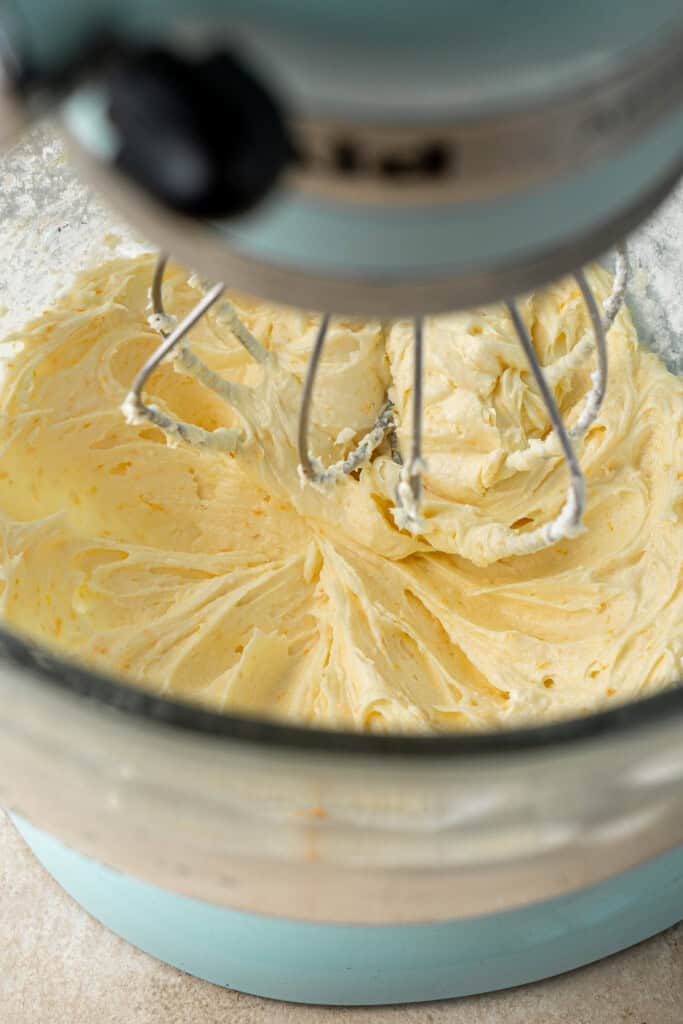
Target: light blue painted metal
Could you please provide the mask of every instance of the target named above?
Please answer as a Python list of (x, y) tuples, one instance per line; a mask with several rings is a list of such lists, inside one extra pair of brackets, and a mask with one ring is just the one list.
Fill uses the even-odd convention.
[(655, 934), (683, 917), (683, 847), (590, 889), (517, 911), (461, 921), (397, 927), (318, 925), (267, 917), (217, 907), (165, 891), (97, 864), (22, 820), (14, 818), (18, 828), (44, 866), (85, 909), (119, 935), (159, 959), (215, 983), (263, 996), (300, 1002), (351, 1005), (414, 1002), (489, 991), (549, 977), (599, 959)]

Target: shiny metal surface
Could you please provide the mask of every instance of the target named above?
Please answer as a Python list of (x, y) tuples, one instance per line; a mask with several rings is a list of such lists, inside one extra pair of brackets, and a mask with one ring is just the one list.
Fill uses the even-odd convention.
[[(315, 16), (297, 45), (285, 37), (279, 58), (267, 31), (245, 26), (241, 46), (246, 60), (280, 98), (296, 153), (293, 169), (256, 209), (239, 218), (201, 224), (178, 216), (154, 202), (113, 170), (119, 143), (108, 115), (107, 84), (93, 76), (64, 106), (63, 113), (86, 174), (159, 245), (215, 281), (279, 302), (351, 315), (413, 316), (507, 298), (576, 268), (611, 245), (649, 211), (680, 172), (683, 89), (683, 27), (675, 11), (655, 10), (636, 43), (625, 29), (638, 12), (628, 7), (614, 22), (596, 62), (595, 39), (586, 26), (574, 42), (573, 74), (556, 80), (549, 61), (558, 20), (533, 7), (540, 48), (533, 61), (526, 50), (521, 8), (512, 24), (504, 64), (495, 60), (500, 42), (483, 43), (488, 30), (481, 13), (467, 23), (479, 42), (481, 60), (496, 89), (473, 94), (464, 88), (461, 33), (425, 40), (413, 31), (415, 60), (433, 54), (434, 73), (418, 74), (405, 40), (338, 38), (322, 32)], [(378, 61), (385, 70), (384, 88), (371, 89), (362, 104), (346, 86), (349, 76), (373, 82)], [(333, 59), (327, 73), (337, 84), (337, 103), (325, 102), (315, 57)], [(443, 82), (460, 85), (448, 106), (437, 99)], [(403, 95), (409, 83), (413, 89), (401, 112), (390, 99), (397, 89)], [(349, 16), (358, 31), (375, 25), (355, 12)], [(451, 71), (440, 63), (448, 39), (451, 43)], [(404, 10), (393, 27), (408, 28)], [(497, 25), (509, 15), (498, 9)]]

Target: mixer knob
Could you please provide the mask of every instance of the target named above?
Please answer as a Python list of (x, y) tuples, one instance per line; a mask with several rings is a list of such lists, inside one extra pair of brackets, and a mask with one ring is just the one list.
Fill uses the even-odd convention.
[(106, 86), (109, 97), (109, 114), (118, 136), (117, 166), (158, 200), (177, 211), (196, 217), (223, 217), (239, 214), (251, 208), (271, 189), (293, 155), (281, 113), (270, 95), (248, 70), (225, 52), (192, 62), (168, 52), (157, 50), (121, 56), (108, 72)]

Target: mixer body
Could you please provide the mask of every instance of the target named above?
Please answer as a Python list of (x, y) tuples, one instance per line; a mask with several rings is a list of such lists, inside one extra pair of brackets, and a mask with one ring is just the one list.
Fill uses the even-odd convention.
[[(311, 308), (362, 315), (401, 316), (457, 308), (516, 294), (576, 268), (624, 236), (663, 196), (682, 169), (683, 25), (677, 0), (619, 4), (602, 0), (565, 6), (532, 0), (511, 4), (432, 1), (419, 9), (408, 3), (360, 4), (198, 2), (47, 5), (39, 0), (15, 0), (6, 6), (5, 107), (12, 112), (61, 97), (66, 124), (92, 179), (157, 244), (210, 278), (269, 299)], [(183, 186), (165, 168), (186, 166)], [(201, 113), (187, 122), (187, 104)], [(244, 178), (261, 183), (250, 193)]]

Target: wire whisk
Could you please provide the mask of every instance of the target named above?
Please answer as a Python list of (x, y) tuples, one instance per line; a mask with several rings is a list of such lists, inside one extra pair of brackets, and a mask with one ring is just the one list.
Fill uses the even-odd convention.
[[(506, 527), (502, 544), (506, 555), (530, 554), (579, 533), (585, 508), (585, 480), (574, 448), (596, 420), (605, 396), (608, 374), (607, 334), (623, 303), (629, 275), (627, 252), (624, 244), (617, 249), (615, 277), (611, 293), (600, 310), (582, 269), (573, 274), (589, 317), (591, 329), (571, 351), (548, 366), (542, 367), (516, 301), (511, 298), (505, 303), (549, 419), (551, 431), (544, 439), (532, 439), (524, 449), (507, 454), (508, 468), (519, 471), (530, 467), (536, 459), (563, 456), (570, 479), (562, 505), (555, 518), (524, 533)], [(152, 314), (149, 321), (162, 336), (163, 340), (137, 374), (121, 408), (129, 423), (151, 422), (162, 430), (171, 441), (220, 452), (237, 452), (246, 435), (240, 428), (205, 429), (172, 416), (143, 398), (149, 379), (164, 359), (172, 356), (182, 368), (228, 403), (238, 414), (247, 412), (250, 389), (215, 372), (191, 348), (188, 337), (194, 325), (212, 308), (254, 361), (265, 367), (277, 360), (275, 354), (264, 347), (245, 326), (232, 303), (225, 296), (225, 284), (202, 285), (203, 296), (179, 324), (166, 312), (163, 300), (163, 281), (168, 259), (162, 253), (157, 260), (151, 286)], [(429, 528), (422, 511), (423, 477), (427, 467), (422, 451), (425, 326), (422, 316), (413, 321), (413, 395), (410, 451), (404, 460), (398, 444), (396, 409), (387, 394), (372, 427), (343, 458), (327, 466), (310, 449), (310, 426), (316, 382), (332, 315), (321, 314), (303, 385), (297, 431), (298, 473), (302, 484), (328, 491), (342, 477), (352, 475), (369, 462), (386, 441), (391, 459), (399, 466), (393, 515), (397, 527), (417, 536)], [(577, 420), (569, 430), (565, 424), (552, 390), (559, 380), (581, 367), (594, 350), (596, 354), (596, 368), (591, 377), (591, 386)]]

